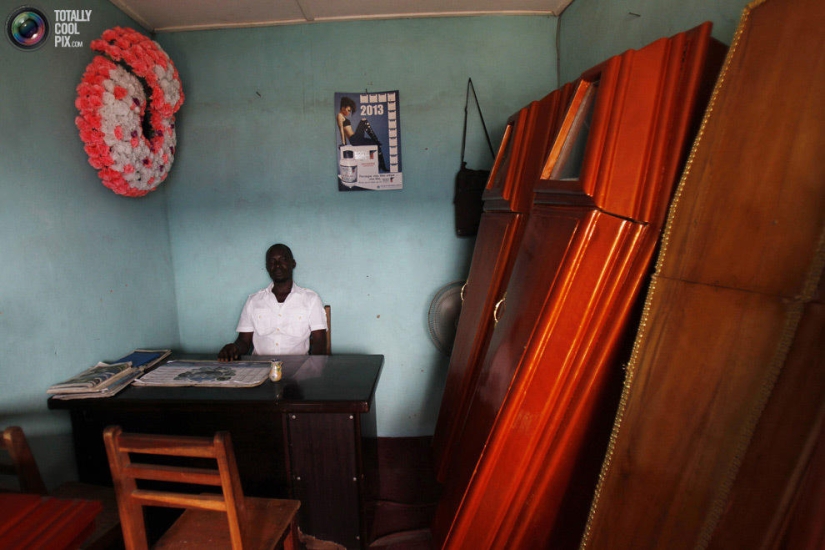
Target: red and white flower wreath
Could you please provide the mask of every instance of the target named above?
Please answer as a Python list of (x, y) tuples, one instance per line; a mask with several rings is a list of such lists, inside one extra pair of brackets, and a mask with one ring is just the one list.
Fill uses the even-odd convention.
[(103, 32), (101, 38), (91, 42), (91, 49), (102, 54), (95, 57), (87, 67), (77, 91), (76, 106), (81, 114), (75, 120), (91, 164), (96, 169), (104, 185), (120, 195), (136, 197), (144, 195), (155, 189), (167, 177), (174, 159), (176, 142), (175, 115), (184, 100), (181, 82), (174, 64), (157, 43), (133, 29), (116, 27)]

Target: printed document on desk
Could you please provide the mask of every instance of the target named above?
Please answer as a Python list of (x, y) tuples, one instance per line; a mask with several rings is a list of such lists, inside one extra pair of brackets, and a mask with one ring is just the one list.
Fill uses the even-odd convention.
[(254, 387), (261, 384), (268, 378), (271, 366), (270, 361), (245, 361), (227, 362), (196, 360), (173, 360), (166, 363), (145, 374), (133, 382), (133, 386), (183, 387), (188, 386), (211, 387), (228, 387), (233, 388)]

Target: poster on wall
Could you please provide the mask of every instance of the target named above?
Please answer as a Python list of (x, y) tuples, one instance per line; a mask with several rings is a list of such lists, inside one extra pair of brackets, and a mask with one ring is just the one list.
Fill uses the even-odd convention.
[(400, 145), (401, 140), (399, 94), (397, 90), (382, 92), (357, 92), (351, 93), (335, 92), (334, 103), (336, 110), (336, 158), (338, 190), (343, 191), (386, 190), (397, 190), (403, 188)]

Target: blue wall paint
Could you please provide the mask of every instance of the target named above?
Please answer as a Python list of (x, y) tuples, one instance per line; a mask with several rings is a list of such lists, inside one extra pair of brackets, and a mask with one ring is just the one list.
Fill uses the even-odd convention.
[[(178, 346), (178, 331), (165, 197), (160, 192), (138, 200), (119, 197), (104, 187), (87, 161), (74, 123), (76, 87), (92, 55), (87, 45), (107, 28), (132, 22), (106, 0), (58, 1), (37, 1), (37, 5), (53, 23), (55, 9), (92, 9), (91, 22), (79, 24), (80, 34), (72, 39), (84, 41), (83, 49), (56, 48), (53, 40), (34, 52), (17, 51), (5, 37), (0, 42), (0, 62), (4, 70), (0, 83), (0, 190), (0, 248), (3, 258), (0, 269), (0, 427), (19, 423), (35, 443), (35, 454), (49, 484), (70, 475), (68, 464), (72, 464), (67, 414), (46, 410), (46, 388), (101, 360), (114, 360), (138, 346)], [(21, 3), (3, 2), (2, 21)]]
[(730, 44), (741, 13), (750, 0), (585, 0), (576, 0), (562, 13), (559, 46), (561, 61), (560, 82), (569, 82), (577, 78), (582, 72), (614, 55), (619, 54), (629, 49), (638, 49), (659, 38), (676, 34), (694, 27), (706, 21), (713, 22), (713, 37), (726, 44)]
[[(427, 311), (438, 288), (466, 276), (474, 242), (454, 236), (452, 203), (453, 179), (459, 165), (466, 79), (472, 76), (493, 142), (498, 144), (507, 116), (556, 87), (555, 17), (480, 17), (334, 23), (252, 29), (162, 34), (157, 39), (176, 61), (188, 96), (179, 116), (180, 145), (175, 174), (167, 190), (182, 346), (190, 351), (213, 352), (235, 337), (234, 330), (245, 296), (269, 283), (263, 267), (264, 250), (273, 242), (289, 243), (297, 257), (296, 283), (316, 290), (333, 308), (333, 350), (337, 352), (385, 354), (385, 365), (377, 392), (378, 434), (394, 436), (432, 434), (448, 362), (429, 341)], [(333, 93), (400, 90), (404, 190), (342, 193), (338, 191)], [(477, 115), (471, 110), (467, 160), (473, 168), (492, 165)]]

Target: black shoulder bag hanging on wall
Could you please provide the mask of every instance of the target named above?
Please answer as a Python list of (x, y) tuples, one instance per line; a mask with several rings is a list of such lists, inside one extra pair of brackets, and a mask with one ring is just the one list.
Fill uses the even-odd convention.
[(490, 174), (490, 170), (475, 170), (467, 168), (464, 159), (467, 129), (467, 113), (470, 91), (472, 91), (491, 154), (495, 160), (495, 155), (471, 79), (468, 79), (464, 113), (464, 123), (461, 152), (461, 164), (460, 169), (456, 176), (454, 202), (456, 235), (461, 236), (473, 236), (477, 234), (479, 224), (483, 208), (482, 195), (487, 183)]

